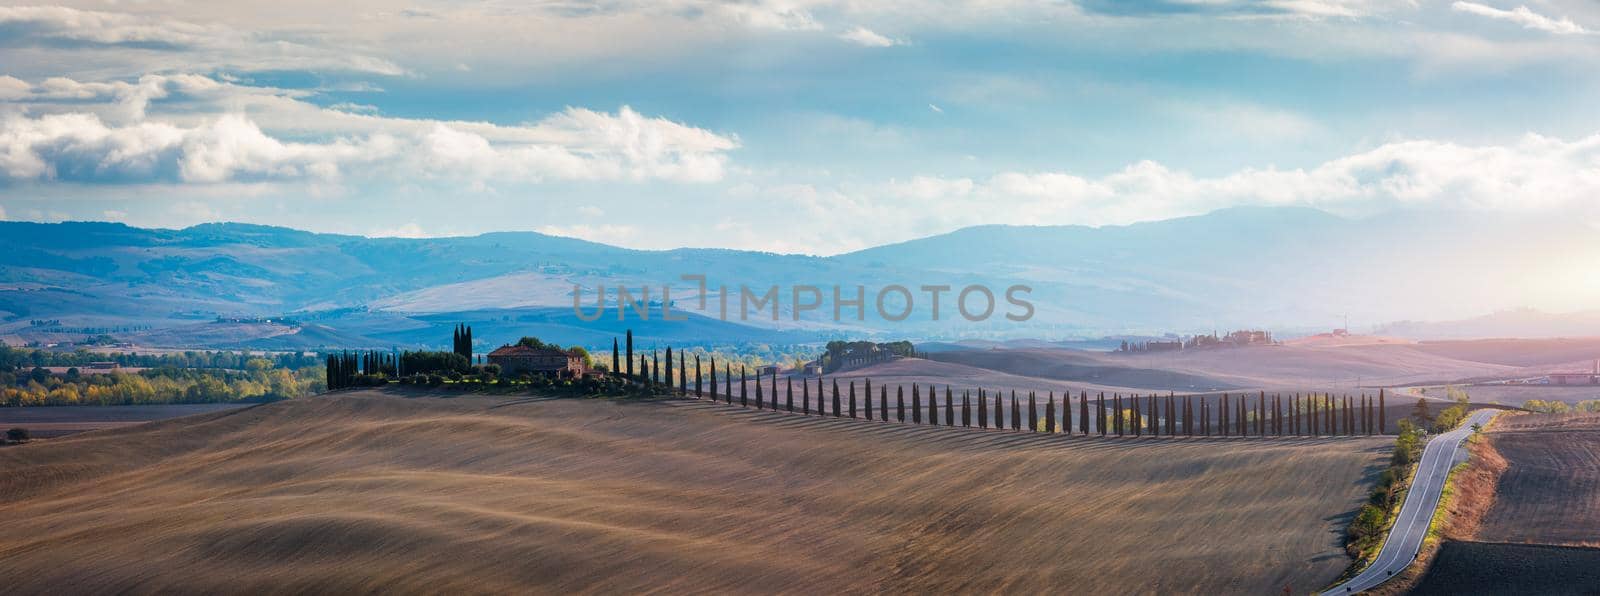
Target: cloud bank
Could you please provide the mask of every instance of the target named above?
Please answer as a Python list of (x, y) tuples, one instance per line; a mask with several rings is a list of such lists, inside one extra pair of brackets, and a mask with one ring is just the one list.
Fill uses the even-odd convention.
[[(345, 178), (396, 176), (477, 182), (567, 180), (657, 180), (707, 183), (723, 178), (728, 152), (739, 146), (736, 139), (672, 121), (644, 116), (626, 106), (613, 113), (573, 107), (525, 125), (501, 126), (484, 123), (391, 118), (314, 106), (287, 92), (237, 86), (193, 75), (171, 77), (150, 75), (137, 82), (84, 83), (57, 77), (34, 85), (11, 77), (0, 78), (0, 97), (35, 109), (0, 113), (0, 176), (13, 181), (61, 181), (87, 183), (214, 183), (238, 181), (335, 181)], [(257, 117), (272, 122), (294, 121), (328, 139), (293, 142), (264, 129)], [(171, 94), (187, 98), (170, 113), (158, 102)], [(227, 107), (242, 105), (256, 107), (254, 115)], [(94, 112), (81, 104), (91, 100)]]

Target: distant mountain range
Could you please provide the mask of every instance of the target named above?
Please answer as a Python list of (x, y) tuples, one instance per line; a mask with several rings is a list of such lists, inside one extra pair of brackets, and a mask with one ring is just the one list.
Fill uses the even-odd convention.
[[(872, 334), (932, 339), (1060, 338), (1262, 327), (1288, 334), (1337, 327), (1345, 318), (1371, 329), (1381, 321), (1459, 319), (1539, 302), (1564, 291), (1563, 279), (1594, 275), (1583, 263), (1600, 262), (1600, 239), (1582, 223), (1405, 212), (1354, 220), (1304, 208), (1236, 208), (1202, 216), (1123, 226), (979, 227), (827, 258), (718, 249), (635, 250), (523, 231), (431, 239), (367, 238), (244, 224), (207, 224), (179, 230), (141, 229), (114, 223), (0, 223), (0, 338), (14, 341), (72, 340), (69, 328), (148, 326), (148, 331), (112, 333), (117, 338), (165, 345), (275, 347), (444, 344), (448, 324), (461, 319), (491, 326), (491, 336), (539, 332), (565, 343), (603, 340), (619, 329), (632, 326), (666, 342), (793, 342)], [(614, 309), (598, 321), (584, 322), (572, 310), (573, 284), (584, 287), (585, 308), (591, 307), (597, 287), (651, 287), (650, 301), (660, 301), (662, 284), (671, 284), (674, 309), (702, 314), (684, 322), (654, 320), (617, 323)], [(971, 324), (956, 313), (954, 293), (970, 283), (989, 286), (1000, 301), (995, 316)], [(902, 284), (914, 292), (914, 313), (904, 321), (886, 321), (873, 314), (874, 292), (889, 284)], [(739, 285), (761, 291), (778, 285), (779, 320), (766, 311), (738, 321)], [(836, 285), (850, 298), (856, 285), (866, 286), (866, 320), (832, 320), (831, 290)], [(1027, 322), (1006, 321), (1005, 287), (1026, 283), (1035, 315)], [(823, 296), (823, 307), (793, 321), (790, 291), (796, 285), (815, 285)], [(679, 276), (704, 274), (713, 291), (706, 311), (698, 311), (697, 286)], [(923, 285), (949, 285), (935, 322)], [(731, 291), (730, 321), (718, 320), (715, 288), (725, 284)], [(280, 320), (215, 322), (217, 318)]]

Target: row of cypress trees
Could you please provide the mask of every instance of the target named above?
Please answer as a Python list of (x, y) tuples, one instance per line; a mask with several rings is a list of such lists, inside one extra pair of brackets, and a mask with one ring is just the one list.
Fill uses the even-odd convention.
[[(664, 364), (656, 351), (638, 357), (639, 375), (635, 377), (631, 329), (626, 338), (628, 376), (638, 381), (656, 385), (670, 393), (733, 403), (736, 397), (740, 406), (826, 416), (929, 424), (1071, 434), (1074, 429), (1070, 393), (1062, 396), (1059, 418), (1054, 391), (1046, 396), (1041, 418), (1037, 392), (1026, 395), (1026, 421), (1017, 392), (1010, 392), (1009, 403), (1001, 392), (962, 390), (958, 403), (952, 386), (944, 387), (942, 408), (938, 387), (929, 385), (925, 397), (921, 385), (912, 385), (908, 397), (904, 386), (896, 386), (892, 410), (887, 385), (879, 385), (875, 409), (871, 379), (863, 379), (861, 394), (853, 379), (842, 390), (837, 378), (829, 386), (820, 375), (815, 382), (816, 400), (812, 399), (810, 381), (801, 379), (797, 410), (794, 377), (784, 377), (781, 405), (778, 372), (753, 380), (741, 365), (735, 394), (735, 372), (724, 362), (719, 395), (717, 366), (714, 357), (705, 367), (697, 355), (691, 364), (667, 347)], [(1200, 396), (1152, 395), (1097, 395), (1092, 408), (1087, 391), (1078, 395), (1077, 433), (1122, 436), (1214, 436), (1231, 437), (1384, 435), (1386, 431), (1386, 392), (1381, 390), (1377, 396), (1292, 395), (1286, 402), (1282, 394)], [(614, 339), (612, 360), (615, 371), (622, 356)], [(709, 385), (701, 375), (709, 370)], [(694, 369), (692, 385), (688, 371)]]
[(395, 376), (398, 371), (399, 361), (393, 353), (373, 351), (363, 352), (347, 352), (326, 356), (326, 367), (325, 376), (327, 389), (332, 390), (362, 385), (359, 377), (366, 375), (376, 375)]

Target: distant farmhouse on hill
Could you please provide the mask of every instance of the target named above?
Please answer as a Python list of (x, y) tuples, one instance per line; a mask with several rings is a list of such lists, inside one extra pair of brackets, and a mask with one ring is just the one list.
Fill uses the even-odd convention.
[(546, 347), (531, 347), (523, 345), (505, 345), (489, 353), (487, 357), (490, 364), (498, 365), (503, 374), (516, 375), (525, 373), (550, 375), (568, 378), (582, 377), (585, 373), (584, 361), (580, 355), (564, 350)]

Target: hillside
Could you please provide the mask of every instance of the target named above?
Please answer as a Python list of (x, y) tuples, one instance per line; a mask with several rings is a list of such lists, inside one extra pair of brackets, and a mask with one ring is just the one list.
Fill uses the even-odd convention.
[[(1448, 381), (1466, 378), (1517, 374), (1521, 367), (1478, 360), (1492, 359), (1489, 354), (1448, 344), (1368, 343), (1347, 345), (1286, 345), (1138, 353), (1099, 352), (1067, 349), (949, 349), (929, 354), (933, 360), (1076, 384), (1093, 384), (1145, 390), (1186, 392), (1255, 389), (1291, 391), (1354, 391), (1358, 382), (1367, 387)], [(1521, 362), (1539, 362), (1540, 354), (1521, 354), (1516, 346), (1509, 346), (1497, 358)], [(1569, 351), (1555, 351), (1545, 358), (1569, 358)]]
[(1346, 564), (1338, 533), (1385, 455), (1385, 440), (1119, 441), (911, 427), (755, 412), (700, 402), (625, 402), (464, 397), (449, 399), (364, 392), (296, 400), (0, 449), (0, 519), (9, 520), (0, 541), (0, 570), (13, 594), (54, 592), (63, 584), (89, 592), (324, 591), (347, 592), (778, 592), (805, 593), (1046, 592), (1276, 592), (1286, 585), (1300, 592), (1326, 585)]
[[(571, 308), (575, 284), (590, 298), (600, 287), (652, 288), (651, 300), (661, 300), (663, 283), (676, 286), (671, 298), (682, 312), (699, 307), (698, 287), (680, 276), (705, 275), (712, 291), (725, 285), (731, 293), (730, 331), (776, 330), (815, 339), (876, 333), (933, 338), (1099, 337), (1121, 333), (1193, 332), (1240, 326), (1306, 330), (1333, 327), (1338, 312), (1363, 321), (1465, 317), (1525, 304), (1556, 294), (1579, 300), (1570, 287), (1541, 285), (1562, 275), (1523, 276), (1524, 264), (1550, 254), (1600, 254), (1600, 244), (1587, 231), (1539, 221), (1543, 233), (1531, 238), (1502, 221), (1412, 213), (1356, 221), (1300, 208), (1238, 208), (1200, 216), (1122, 226), (983, 226), (827, 258), (715, 249), (635, 250), (529, 232), (428, 239), (368, 238), (241, 224), (208, 224), (179, 230), (141, 229), (118, 224), (0, 222), (0, 337), (57, 342), (84, 335), (33, 328), (28, 321), (60, 319), (66, 328), (138, 325), (169, 329), (140, 339), (167, 345), (201, 345), (220, 335), (232, 346), (274, 348), (380, 344), (393, 339), (360, 332), (368, 313), (384, 316), (441, 315), (472, 323), (465, 313)], [(941, 320), (933, 321), (931, 299), (918, 290), (912, 317), (896, 323), (871, 313), (875, 290), (888, 285), (986, 285), (1000, 298), (998, 312), (1009, 312), (1003, 294), (1012, 285), (1027, 285), (1035, 315), (1024, 324), (998, 317), (976, 324), (954, 316), (954, 291), (944, 297)], [(813, 284), (831, 299), (831, 287), (868, 287), (866, 320), (833, 321), (827, 306), (794, 321), (791, 289)], [(191, 326), (218, 316), (316, 318), (328, 329), (214, 331)], [(739, 318), (739, 286), (758, 292), (773, 285), (781, 288), (777, 320), (759, 313)], [(683, 344), (702, 337), (696, 328), (667, 325), (661, 337)], [(581, 342), (582, 329), (562, 327), (552, 339), (568, 344)]]

